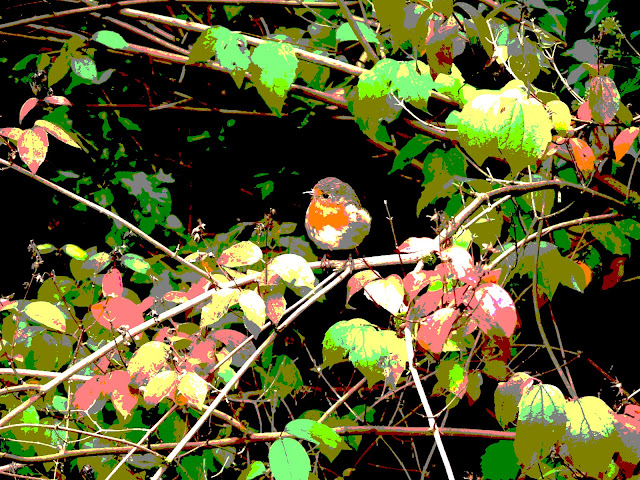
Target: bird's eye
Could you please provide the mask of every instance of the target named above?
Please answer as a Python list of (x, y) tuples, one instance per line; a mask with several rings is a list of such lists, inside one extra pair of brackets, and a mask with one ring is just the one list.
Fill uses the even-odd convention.
[(323, 198), (327, 199), (329, 198), (329, 194), (327, 193), (323, 193), (322, 196)]

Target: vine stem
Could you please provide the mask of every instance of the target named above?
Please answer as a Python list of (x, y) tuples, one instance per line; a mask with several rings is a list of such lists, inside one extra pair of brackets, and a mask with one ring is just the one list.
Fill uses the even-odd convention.
[(408, 366), (415, 383), (416, 389), (420, 398), (426, 414), (430, 428), (433, 429), (433, 436), (444, 465), (448, 480), (455, 480), (454, 474), (441, 438), (441, 435), (437, 425), (427, 397), (420, 379), (419, 374), (414, 364), (413, 337), (410, 327), (407, 325), (404, 329), (404, 333), (406, 348), (408, 356)]

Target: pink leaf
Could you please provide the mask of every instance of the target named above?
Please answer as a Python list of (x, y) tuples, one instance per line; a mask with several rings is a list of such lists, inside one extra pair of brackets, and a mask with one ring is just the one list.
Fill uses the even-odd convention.
[(514, 333), (517, 321), (517, 316), (514, 303), (509, 294), (501, 287), (495, 284), (485, 284), (477, 289), (469, 305), (472, 310), (470, 318), (477, 321), (480, 329), (485, 333), (491, 336), (501, 336), (510, 337)]
[(11, 127), (8, 127), (0, 129), (0, 136), (6, 137), (11, 139), (15, 141), (18, 141), (23, 132), (23, 130), (19, 128)]
[(28, 167), (30, 171), (35, 175), (40, 165), (44, 162), (49, 145), (47, 133), (43, 128), (37, 127), (33, 127), (32, 129), (24, 130), (18, 140), (18, 152), (21, 158)]
[(62, 105), (71, 106), (72, 104), (66, 97), (60, 96), (48, 96), (44, 98), (45, 102), (50, 104), (57, 105)]
[(19, 117), (19, 123), (22, 123), (22, 121), (31, 110), (38, 104), (38, 100), (35, 96), (31, 98), (27, 99), (22, 106), (20, 110)]
[(121, 274), (118, 269), (114, 268), (104, 275), (102, 282), (102, 292), (105, 297), (118, 297), (122, 295), (123, 291), (123, 287), (122, 278)]
[(577, 118), (584, 121), (591, 121), (592, 119), (591, 109), (590, 109), (588, 100), (585, 100), (580, 106), (578, 109), (577, 114)]
[(443, 308), (435, 312), (422, 321), (417, 333), (417, 340), (421, 347), (428, 351), (437, 354), (441, 353), (444, 345), (448, 337), (454, 322), (458, 316), (458, 310), (451, 308)]

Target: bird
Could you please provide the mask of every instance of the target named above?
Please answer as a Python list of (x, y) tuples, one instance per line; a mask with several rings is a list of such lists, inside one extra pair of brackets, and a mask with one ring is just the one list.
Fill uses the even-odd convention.
[(362, 207), (359, 199), (353, 188), (348, 184), (334, 177), (328, 177), (317, 182), (311, 191), (303, 192), (312, 195), (311, 200), (305, 216), (305, 227), (308, 235), (318, 248), (324, 250), (351, 250), (359, 246), (370, 231), (372, 219), (368, 211)]

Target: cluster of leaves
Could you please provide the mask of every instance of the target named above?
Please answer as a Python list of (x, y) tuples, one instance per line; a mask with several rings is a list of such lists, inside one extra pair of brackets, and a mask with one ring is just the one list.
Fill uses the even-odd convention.
[[(332, 462), (342, 450), (358, 449), (361, 437), (348, 434), (348, 427), (377, 421), (376, 409), (363, 402), (342, 417), (312, 409), (288, 413), (284, 428), (261, 459), (254, 462), (234, 445), (265, 441), (260, 421), (236, 405), (267, 400), (278, 413), (311, 384), (296, 358), (273, 347), (279, 333), (315, 300), (320, 285), (308, 261), (315, 258), (307, 241), (293, 235), (296, 225), (264, 219), (246, 241), (240, 238), (248, 223), (206, 239), (202, 224), (189, 234), (172, 208), (173, 173), (142, 162), (153, 157), (120, 138), (143, 129), (118, 110), (88, 115), (94, 128), (84, 127), (71, 100), (81, 92), (127, 76), (126, 66), (97, 73), (100, 53), (134, 54), (227, 72), (241, 93), (254, 87), (271, 114), (280, 117), (303, 109), (302, 127), (322, 102), (348, 110), (365, 136), (395, 156), (391, 170), (421, 180), (424, 189), (415, 210), (442, 209), (443, 232), (437, 239), (410, 238), (387, 261), (417, 254), (425, 266), (407, 274), (383, 276), (372, 268), (351, 276), (346, 307), (358, 291), (379, 307), (393, 328), (381, 328), (375, 319), (352, 318), (334, 322), (324, 331), (321, 366), (332, 374), (349, 362), (364, 378), (371, 393), (381, 381), (392, 392), (409, 378), (405, 368), (414, 348), (419, 349), (418, 366), (436, 378), (430, 393), (444, 397), (449, 410), (466, 397), (471, 405), (480, 398), (482, 384), (505, 379), (496, 389), (495, 414), (502, 428), (517, 420), (515, 442), (488, 446), (481, 468), (486, 479), (515, 478), (520, 474), (569, 478), (575, 474), (631, 478), (639, 460), (637, 411), (615, 414), (601, 400), (588, 396), (567, 401), (559, 389), (510, 370), (518, 321), (514, 299), (523, 278), (534, 282), (535, 302), (552, 300), (560, 284), (582, 292), (602, 267), (604, 255), (613, 257), (600, 287), (608, 290), (622, 279), (632, 240), (640, 240), (631, 170), (625, 183), (615, 178), (628, 172), (625, 156), (638, 157), (636, 121), (627, 96), (640, 88), (640, 75), (602, 62), (622, 57), (626, 39), (605, 0), (590, 1), (584, 12), (594, 37), (574, 42), (561, 72), (555, 50), (565, 45), (569, 10), (558, 8), (553, 0), (475, 6), (450, 0), (419, 2), (376, 0), (357, 17), (346, 6), (293, 8), (294, 17), (309, 22), (304, 28), (281, 25), (256, 40), (245, 7), (204, 7), (212, 26), (191, 21), (196, 15), (187, 8), (171, 17), (126, 10), (125, 15), (199, 32), (189, 52), (173, 44), (179, 55), (142, 47), (101, 26), (90, 38), (77, 31), (59, 49), (28, 55), (14, 66), (35, 93), (20, 109), (18, 123), (43, 111), (30, 129), (0, 128), (13, 159), (19, 157), (35, 175), (47, 157), (49, 134), (104, 164), (76, 172), (55, 159), (56, 182), (89, 199), (75, 208), (93, 205), (129, 212), (144, 235), (160, 230), (185, 262), (174, 268), (167, 254), (133, 255), (126, 227), (115, 221), (106, 238), (113, 252), (41, 244), (34, 249), (37, 266), (53, 251), (70, 256), (69, 276), (41, 276), (35, 300), (3, 300), (2, 367), (11, 368), (15, 377), (53, 371), (51, 382), (6, 380), (0, 407), (9, 428), (2, 445), (17, 460), (62, 452), (74, 443), (79, 450), (103, 448), (100, 456), (75, 456), (65, 472), (72, 477), (90, 465), (99, 478), (142, 476), (143, 470), (167, 467), (156, 449), (128, 456), (121, 467), (101, 432), (114, 432), (109, 439), (143, 445), (150, 435), (177, 448), (183, 435), (193, 435), (191, 426), (214, 412), (223, 425), (209, 425), (200, 438), (215, 441), (202, 453), (184, 453), (174, 471), (184, 478), (198, 478), (233, 465), (241, 478), (307, 479), (320, 477), (309, 459), (318, 452)], [(491, 88), (467, 82), (479, 73), (465, 71), (463, 57), (470, 54), (495, 73)], [(490, 203), (471, 220), (467, 210), (470, 197)], [(580, 206), (571, 192), (587, 193), (599, 199)], [(597, 181), (613, 189), (618, 198), (599, 193)], [(75, 368), (69, 383), (55, 380)], [(224, 398), (231, 414), (215, 409)], [(556, 191), (570, 191), (568, 205)], [(38, 469), (24, 466), (20, 474), (32, 474)], [(635, 51), (627, 64), (640, 63)], [(98, 104), (111, 103), (105, 92)], [(243, 437), (230, 437), (235, 427)], [(265, 180), (263, 193), (274, 186)]]

